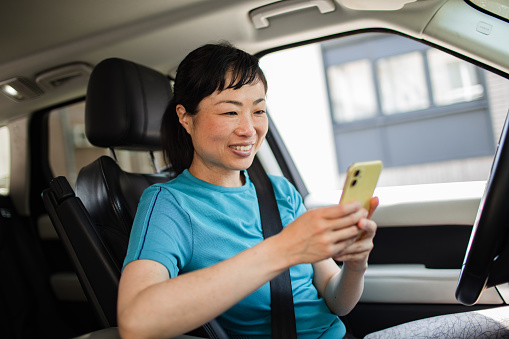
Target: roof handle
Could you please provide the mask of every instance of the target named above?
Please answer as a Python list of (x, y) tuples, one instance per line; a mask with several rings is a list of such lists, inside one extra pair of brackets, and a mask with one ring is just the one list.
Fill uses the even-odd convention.
[(254, 26), (257, 29), (265, 28), (269, 26), (268, 18), (307, 8), (316, 6), (320, 12), (323, 14), (331, 12), (335, 10), (335, 5), (333, 0), (284, 0), (254, 9), (249, 13)]

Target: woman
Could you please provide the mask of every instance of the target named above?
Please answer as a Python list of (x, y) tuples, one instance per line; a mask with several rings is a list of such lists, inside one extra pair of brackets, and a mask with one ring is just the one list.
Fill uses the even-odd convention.
[[(346, 329), (337, 316), (347, 314), (359, 300), (363, 287), (363, 278), (377, 225), (369, 219), (379, 202), (374, 198), (369, 212), (361, 208), (359, 203), (315, 209), (306, 212), (300, 195), (285, 178), (270, 176), (284, 227), (282, 232), (267, 239), (263, 239), (255, 189), (246, 172), (268, 131), (268, 121), (265, 109), (266, 81), (256, 58), (228, 44), (204, 45), (191, 53), (179, 65), (174, 86), (174, 96), (162, 120), (162, 134), (165, 153), (179, 177), (167, 183), (153, 186), (145, 191), (140, 201), (132, 232), (119, 288), (118, 314), (119, 330), (123, 338), (166, 338), (182, 334), (216, 318), (232, 338), (243, 337), (270, 338), (270, 291), (268, 281), (290, 267), (298, 338), (343, 338)], [(345, 262), (341, 271), (332, 259)]]

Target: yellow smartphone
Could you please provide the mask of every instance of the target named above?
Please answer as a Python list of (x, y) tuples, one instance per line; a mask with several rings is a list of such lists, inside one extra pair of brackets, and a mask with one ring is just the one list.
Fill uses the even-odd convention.
[(354, 201), (359, 201), (362, 205), (362, 207), (369, 211), (370, 206), (370, 202), (377, 184), (383, 165), (381, 161), (376, 161), (358, 162), (351, 165), (348, 170), (341, 197), (340, 204), (353, 202)]

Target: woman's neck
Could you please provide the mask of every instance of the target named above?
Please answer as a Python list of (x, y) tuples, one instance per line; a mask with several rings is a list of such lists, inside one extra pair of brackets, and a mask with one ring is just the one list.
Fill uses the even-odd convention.
[(243, 171), (237, 170), (221, 170), (210, 168), (201, 168), (201, 166), (197, 165), (193, 162), (189, 168), (189, 172), (195, 177), (206, 182), (219, 186), (228, 187), (239, 187), (245, 185), (245, 179)]

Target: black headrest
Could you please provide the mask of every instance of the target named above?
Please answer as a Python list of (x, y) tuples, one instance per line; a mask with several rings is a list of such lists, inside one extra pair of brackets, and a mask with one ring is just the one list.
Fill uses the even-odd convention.
[(161, 119), (172, 95), (169, 79), (164, 75), (154, 70), (129, 61), (116, 58), (111, 58), (101, 62), (94, 68), (89, 81), (87, 93), (85, 113), (85, 131), (88, 139), (94, 146), (134, 150), (156, 150), (161, 149), (160, 130)]

